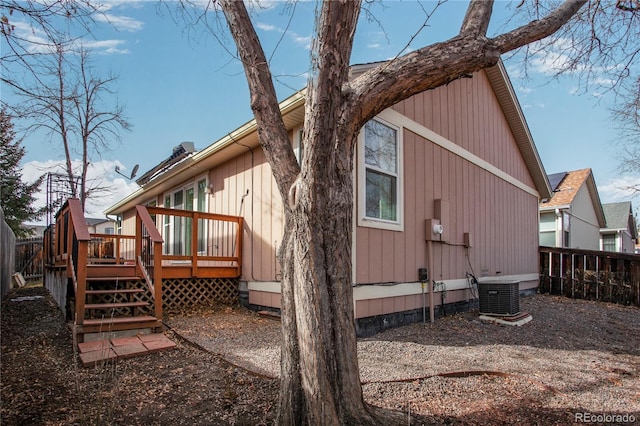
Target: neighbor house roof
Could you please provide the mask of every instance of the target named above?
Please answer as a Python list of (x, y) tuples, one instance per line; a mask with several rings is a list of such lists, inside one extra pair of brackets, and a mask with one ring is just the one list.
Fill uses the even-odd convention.
[(554, 182), (554, 188), (553, 195), (550, 199), (540, 203), (540, 210), (552, 210), (558, 208), (567, 208), (571, 206), (576, 196), (581, 188), (586, 185), (587, 189), (599, 223), (603, 227), (605, 223), (605, 218), (594, 178), (590, 168), (573, 171), (558, 173), (549, 176), (549, 180)]
[(629, 230), (635, 239), (637, 235), (635, 220), (632, 213), (632, 206), (630, 201), (625, 202), (611, 203), (602, 205), (606, 221), (606, 230)]
[[(105, 214), (119, 214), (163, 192), (171, 189), (178, 183), (175, 178), (179, 175), (179, 181), (188, 180), (259, 145), (256, 120), (254, 119), (202, 150), (193, 154), (162, 174), (155, 176), (142, 187), (107, 210)], [(499, 61), (496, 65), (484, 70), (503, 111), (541, 199), (551, 197), (551, 188), (527, 124), (503, 63)], [(303, 89), (281, 102), (280, 107), (285, 124), (288, 129), (301, 125), (304, 119), (304, 103), (307, 90)], [(361, 72), (378, 64), (353, 65), (352, 71)]]
[(106, 218), (86, 218), (85, 220), (87, 225), (90, 226), (96, 226), (96, 225), (111, 221), (110, 219)]

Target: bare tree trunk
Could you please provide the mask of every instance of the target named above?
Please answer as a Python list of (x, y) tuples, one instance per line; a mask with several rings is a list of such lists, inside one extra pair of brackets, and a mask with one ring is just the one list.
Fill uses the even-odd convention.
[[(353, 196), (351, 143), (332, 138), (331, 130), (326, 128), (328, 138), (308, 141), (313, 145), (304, 151), (319, 158), (309, 158), (310, 166), (303, 179), (297, 182), (288, 200), (291, 210), (287, 217), (288, 232), (280, 253), (283, 267), (282, 304), (283, 337), (281, 382), (278, 424), (379, 424), (378, 416), (364, 402), (360, 383), (354, 322), (351, 268), (351, 234), (344, 231), (352, 229)], [(340, 151), (333, 148), (338, 144), (346, 148)]]
[(582, 4), (569, 1), (549, 18), (532, 23), (536, 31), (528, 32), (525, 26), (500, 39), (488, 40), (485, 34), (491, 14), (491, 2), (473, 1), (463, 24), (461, 35), (448, 41), (412, 52), (364, 74), (353, 81), (348, 80), (349, 62), (360, 1), (337, 0), (324, 2), (316, 24), (310, 78), (306, 94), (303, 144), (304, 148), (303, 163), (298, 168), (278, 106), (268, 63), (243, 2), (228, 0), (219, 0), (224, 12), (244, 66), (251, 94), (251, 105), (257, 123), (260, 143), (270, 164), (285, 206), (285, 233), (279, 254), (283, 273), (281, 292), (283, 339), (278, 424), (290, 425), (313, 424), (338, 424), (359, 425), (401, 423), (401, 414), (382, 410), (364, 403), (359, 375), (353, 306), (351, 257), (353, 201), (353, 167), (355, 142), (360, 128), (379, 112), (419, 92), (434, 88), (474, 71), (495, 64), (506, 45), (510, 49), (549, 34), (561, 25), (558, 14), (566, 21)]
[(77, 189), (75, 183), (75, 178), (72, 165), (71, 148), (69, 138), (69, 130), (67, 124), (67, 101), (69, 97), (66, 86), (66, 74), (64, 66), (64, 52), (63, 48), (60, 44), (56, 44), (56, 70), (58, 97), (52, 101), (52, 106), (51, 108), (54, 112), (55, 119), (57, 120), (60, 134), (65, 154), (66, 168), (66, 172), (71, 192), (71, 197), (77, 197)]

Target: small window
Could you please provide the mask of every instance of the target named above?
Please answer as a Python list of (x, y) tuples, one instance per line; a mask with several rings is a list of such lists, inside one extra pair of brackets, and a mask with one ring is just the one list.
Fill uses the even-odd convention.
[(539, 233), (539, 246), (555, 247), (556, 243), (556, 235), (555, 231), (544, 231)]
[(364, 126), (361, 159), (361, 178), (360, 191), (361, 225), (381, 227), (389, 229), (401, 230), (401, 190), (400, 161), (401, 155), (400, 132), (398, 128), (376, 119), (370, 121)]
[(616, 250), (616, 241), (615, 234), (606, 234), (604, 235), (603, 236), (603, 245), (602, 250), (604, 251), (615, 252)]

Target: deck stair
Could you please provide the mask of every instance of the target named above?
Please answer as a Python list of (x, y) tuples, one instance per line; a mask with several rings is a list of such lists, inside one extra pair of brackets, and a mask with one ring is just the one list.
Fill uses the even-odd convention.
[(84, 305), (84, 317), (77, 327), (77, 332), (84, 334), (139, 329), (161, 329), (161, 320), (154, 316), (153, 295), (145, 282), (144, 277), (137, 273), (135, 264), (119, 264), (115, 265), (95, 264), (88, 264), (87, 269), (86, 287)]

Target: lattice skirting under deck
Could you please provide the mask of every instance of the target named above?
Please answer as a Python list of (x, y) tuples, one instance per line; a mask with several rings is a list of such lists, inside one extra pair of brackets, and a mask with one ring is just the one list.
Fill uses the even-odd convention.
[(163, 309), (172, 310), (178, 310), (191, 307), (195, 305), (206, 305), (214, 303), (235, 303), (238, 299), (238, 280), (235, 278), (194, 278), (190, 279), (167, 279), (163, 280)]

